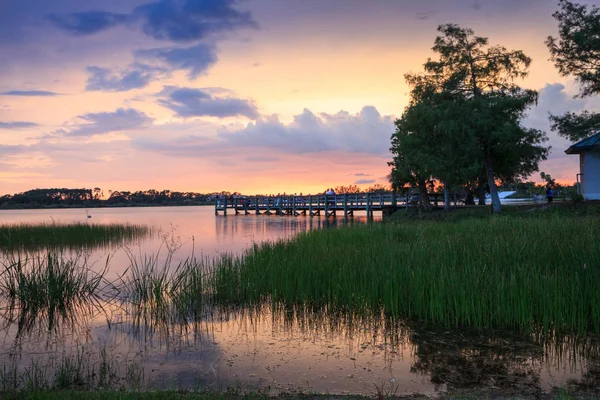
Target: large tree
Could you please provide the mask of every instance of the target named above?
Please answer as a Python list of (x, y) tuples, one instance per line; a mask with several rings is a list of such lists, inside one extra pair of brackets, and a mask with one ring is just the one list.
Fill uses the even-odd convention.
[[(589, 7), (566, 0), (559, 0), (559, 10), (552, 14), (559, 24), (559, 38), (549, 36), (546, 42), (551, 54), (551, 58), (561, 75), (575, 77), (580, 86), (579, 97), (586, 97), (600, 94), (600, 9), (596, 6)], [(556, 131), (561, 135), (573, 141), (578, 141), (586, 138), (600, 131), (600, 113), (585, 111), (580, 114), (569, 112), (562, 116), (551, 116), (552, 129)]]
[(493, 212), (502, 212), (495, 180), (509, 180), (524, 176), (536, 171), (539, 162), (547, 156), (548, 149), (541, 144), (546, 140), (544, 132), (522, 127), (521, 121), (527, 111), (537, 100), (537, 92), (524, 90), (514, 83), (515, 79), (525, 77), (531, 60), (521, 51), (508, 51), (504, 47), (488, 45), (488, 39), (475, 36), (472, 30), (451, 24), (439, 26), (438, 31), (443, 34), (437, 37), (433, 49), (440, 57), (436, 60), (429, 59), (425, 65), (425, 74), (407, 74), (406, 79), (411, 88), (411, 102), (400, 119), (396, 123), (396, 131), (392, 138), (392, 152), (396, 155), (392, 176), (411, 177), (405, 171), (410, 171), (413, 177), (433, 176), (445, 184), (472, 181), (478, 174), (488, 185), (492, 198)]
[[(509, 174), (511, 165), (521, 170), (523, 160), (516, 160), (510, 165), (504, 160), (512, 154), (506, 151), (515, 140), (520, 144), (518, 133), (529, 133), (520, 126), (520, 121), (513, 117), (521, 116), (535, 100), (533, 93), (528, 92), (529, 97), (523, 96), (524, 92), (515, 84), (515, 80), (527, 76), (531, 59), (519, 50), (508, 50), (504, 47), (490, 45), (487, 38), (475, 36), (473, 31), (454, 24), (447, 24), (437, 28), (441, 35), (436, 38), (433, 49), (440, 57), (436, 60), (429, 59), (425, 65), (425, 73), (441, 84), (443, 90), (453, 94), (462, 96), (472, 106), (473, 128), (469, 132), (479, 143), (479, 157), (473, 157), (473, 162), (479, 162), (485, 172), (487, 182), (492, 199), (493, 212), (502, 212), (496, 182), (502, 169), (502, 174)], [(502, 106), (507, 107), (507, 112), (499, 113), (507, 119), (511, 109), (510, 120), (500, 121), (493, 114)], [(419, 79), (418, 75), (408, 76), (409, 84)], [(529, 142), (538, 147), (539, 142)]]

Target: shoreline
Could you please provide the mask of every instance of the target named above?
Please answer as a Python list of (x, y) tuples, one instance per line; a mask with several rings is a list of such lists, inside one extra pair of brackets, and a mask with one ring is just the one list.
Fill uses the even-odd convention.
[(202, 203), (198, 204), (110, 204), (102, 205), (104, 204), (82, 205), (63, 205), (20, 207), (10, 207), (0, 206), (0, 211), (29, 210), (59, 209), (90, 209), (113, 208), (130, 208), (134, 207), (137, 208), (160, 207), (182, 207), (205, 206), (214, 206), (214, 203)]

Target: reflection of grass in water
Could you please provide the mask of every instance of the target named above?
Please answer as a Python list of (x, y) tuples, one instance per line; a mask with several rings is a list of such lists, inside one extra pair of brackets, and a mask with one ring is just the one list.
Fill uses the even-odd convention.
[(600, 221), (597, 216), (569, 217), (550, 214), (531, 218), (505, 217), (459, 221), (452, 223), (417, 221), (395, 224), (378, 224), (309, 232), (291, 240), (265, 244), (256, 247), (237, 260), (226, 259), (215, 267), (211, 288), (218, 303), (249, 304), (271, 301), (292, 304), (321, 306), (353, 312), (376, 313), (382, 310), (389, 316), (435, 323), (450, 327), (468, 326), (477, 328), (496, 327), (516, 329), (527, 332), (533, 329), (585, 332), (600, 332), (600, 247), (597, 242), (600, 232)]
[(8, 258), (4, 260), (0, 277), (0, 297), (7, 306), (3, 315), (9, 322), (17, 320), (19, 332), (29, 331), (39, 322), (47, 322), (47, 329), (51, 330), (61, 323), (73, 323), (80, 313), (89, 313), (102, 308), (100, 300), (106, 300), (111, 285), (103, 278), (108, 268), (108, 260), (104, 269), (99, 272), (92, 271), (87, 265), (87, 260), (79, 256), (64, 258), (60, 253), (54, 252), (47, 253), (25, 258)]
[(91, 348), (81, 346), (76, 348), (75, 353), (71, 355), (65, 355), (37, 360), (23, 367), (19, 366), (18, 358), (13, 358), (10, 363), (4, 363), (0, 369), (0, 397), (5, 398), (13, 396), (20, 398), (28, 393), (32, 395), (47, 390), (92, 390), (99, 389), (108, 390), (138, 389), (143, 386), (145, 381), (143, 368), (134, 360), (116, 361), (115, 354), (109, 353), (105, 347)]
[(28, 250), (51, 247), (70, 248), (79, 249), (83, 247), (95, 247), (113, 244), (122, 244), (150, 234), (150, 230), (147, 226), (130, 224), (108, 224), (76, 223), (70, 224), (48, 223), (31, 224), (25, 223), (14, 225), (0, 225), (0, 250), (10, 251), (23, 249)]
[(127, 250), (131, 265), (121, 277), (120, 295), (137, 323), (161, 324), (173, 322), (197, 321), (201, 318), (206, 301), (205, 283), (209, 261), (191, 256), (175, 265), (173, 261), (173, 255), (178, 247), (168, 247), (164, 261), (160, 261), (160, 253), (158, 252), (150, 256), (146, 255), (135, 256), (131, 251)]

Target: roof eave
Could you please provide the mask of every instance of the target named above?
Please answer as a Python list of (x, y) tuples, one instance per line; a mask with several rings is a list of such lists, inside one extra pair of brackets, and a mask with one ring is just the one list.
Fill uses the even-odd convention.
[(573, 154), (581, 154), (590, 151), (594, 150), (597, 146), (595, 145), (593, 146), (582, 146), (578, 147), (572, 146), (565, 150), (565, 153), (570, 155)]

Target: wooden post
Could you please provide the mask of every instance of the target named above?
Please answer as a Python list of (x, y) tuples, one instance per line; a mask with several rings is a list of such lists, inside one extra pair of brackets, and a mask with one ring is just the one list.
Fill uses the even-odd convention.
[(371, 201), (369, 193), (366, 193), (366, 210), (367, 218), (371, 218), (372, 217), (371, 212), (370, 201)]
[(347, 218), (348, 216), (348, 195), (346, 194), (344, 194), (344, 218)]
[(337, 195), (334, 195), (333, 209), (332, 214), (334, 218), (336, 217), (337, 209)]
[(270, 215), (271, 214), (270, 209), (270, 196), (267, 196), (266, 201), (266, 215)]
[(312, 218), (313, 214), (312, 209), (312, 195), (310, 195), (308, 196), (309, 206), (308, 204), (309, 210), (309, 214)]
[(324, 206), (325, 216), (327, 219), (328, 215), (328, 200), (327, 195), (324, 195)]
[(260, 214), (259, 203), (259, 197), (256, 197), (255, 200), (255, 209), (256, 215), (259, 215)]
[(279, 215), (283, 215), (283, 198), (282, 196), (278, 198), (279, 203), (279, 207), (278, 211)]
[(293, 196), (292, 199), (293, 203), (292, 207), (293, 213), (294, 216), (298, 216), (297, 209), (296, 200), (297, 202), (296, 196)]
[(227, 196), (224, 196), (223, 203), (224, 216), (225, 215), (227, 215)]

